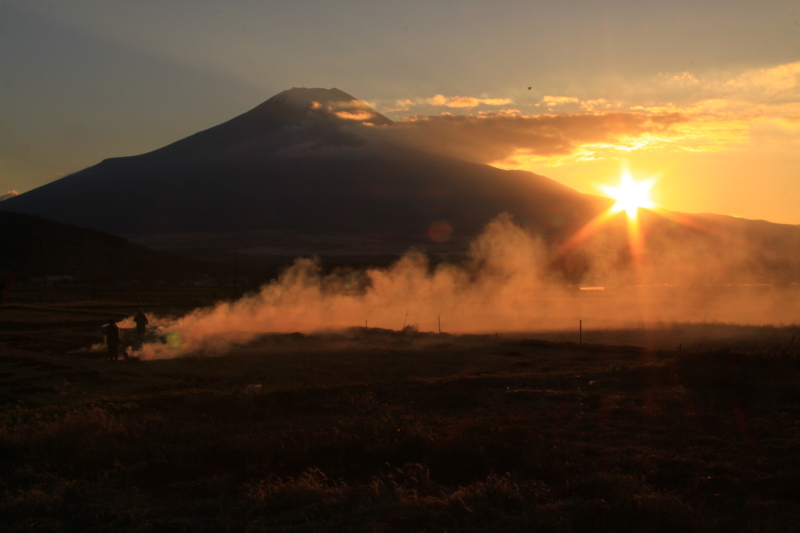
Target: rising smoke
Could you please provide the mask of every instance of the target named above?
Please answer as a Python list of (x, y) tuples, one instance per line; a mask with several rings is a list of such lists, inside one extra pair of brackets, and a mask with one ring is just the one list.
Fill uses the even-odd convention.
[[(461, 264), (445, 263), (432, 267), (424, 255), (412, 250), (388, 268), (355, 273), (323, 275), (317, 260), (300, 258), (276, 280), (235, 302), (221, 302), (174, 320), (154, 318), (161, 324), (165, 342), (147, 343), (133, 355), (145, 360), (195, 354), (218, 355), (267, 333), (310, 332), (363, 326), (399, 330), (405, 325), (417, 326), (421, 331), (437, 331), (440, 317), (443, 330), (451, 333), (537, 331), (575, 328), (580, 320), (596, 329), (666, 322), (712, 321), (758, 324), (793, 323), (797, 318), (797, 290), (777, 292), (764, 286), (723, 290), (695, 284), (683, 290), (666, 286), (635, 286), (636, 276), (644, 279), (654, 274), (621, 265), (617, 259), (626, 243), (603, 240), (587, 246), (591, 254), (582, 258), (589, 263), (583, 284), (607, 283), (603, 291), (582, 291), (552, 268), (554, 254), (551, 248), (513, 223), (509, 216), (501, 215), (470, 245), (469, 259)], [(668, 259), (653, 266), (652, 272), (669, 271)], [(673, 267), (688, 271), (690, 265), (680, 256)]]

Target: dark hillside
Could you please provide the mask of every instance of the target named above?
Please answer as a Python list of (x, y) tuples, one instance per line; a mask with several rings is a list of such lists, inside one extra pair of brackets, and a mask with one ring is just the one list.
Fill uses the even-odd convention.
[(124, 280), (150, 281), (155, 280), (177, 280), (214, 272), (219, 266), (187, 260), (151, 250), (143, 246), (132, 243), (123, 238), (98, 231), (52, 221), (36, 216), (0, 211), (0, 234), (2, 238), (2, 254), (0, 258), (0, 271), (11, 271), (18, 280), (47, 276), (72, 276), (82, 281), (103, 282), (118, 282)]

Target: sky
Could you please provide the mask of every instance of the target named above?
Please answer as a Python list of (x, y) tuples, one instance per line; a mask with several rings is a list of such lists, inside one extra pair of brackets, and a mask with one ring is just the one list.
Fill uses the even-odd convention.
[(738, 1), (525, 1), (397, 2), (341, 0), (335, 2), (296, 0), (291, 2), (183, 0), (126, 2), (110, 0), (0, 0), (0, 196), (22, 193), (109, 158), (144, 153), (235, 117), (289, 87), (336, 87), (364, 101), (384, 115), (457, 155), (503, 168), (520, 168), (547, 176), (584, 193), (601, 194), (600, 184), (616, 184), (624, 168), (637, 179), (657, 179), (651, 193), (656, 204), (676, 211), (717, 213), (800, 225), (800, 5), (794, 0)]

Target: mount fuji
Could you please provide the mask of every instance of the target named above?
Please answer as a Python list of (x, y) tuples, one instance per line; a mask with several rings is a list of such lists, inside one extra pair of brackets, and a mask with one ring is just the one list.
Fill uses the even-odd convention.
[(573, 231), (609, 203), (604, 199), (582, 194), (545, 177), (522, 171), (508, 171), (412, 149), (386, 140), (381, 131), (392, 127), (393, 122), (342, 90), (295, 88), (282, 92), (253, 109), (226, 122), (146, 154), (104, 160), (98, 164), (1, 203), (0, 209), (25, 213), (124, 236), (157, 248), (214, 247), (223, 242), (254, 251), (281, 248), (280, 242), (292, 241), (292, 235), (318, 236), (341, 241), (370, 242), (374, 248), (391, 247), (390, 242), (430, 242), (431, 228), (445, 228), (455, 240), (471, 238), (498, 213), (508, 212), (522, 223), (548, 235)]

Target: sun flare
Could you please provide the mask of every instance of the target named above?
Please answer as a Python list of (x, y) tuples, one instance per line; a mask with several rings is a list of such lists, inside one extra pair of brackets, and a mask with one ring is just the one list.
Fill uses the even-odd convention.
[(599, 187), (607, 195), (617, 202), (611, 207), (611, 213), (617, 213), (624, 210), (630, 220), (636, 219), (639, 208), (653, 208), (655, 205), (650, 198), (649, 192), (656, 180), (652, 179), (639, 182), (635, 182), (628, 171), (623, 171), (619, 185), (615, 187), (603, 185)]

